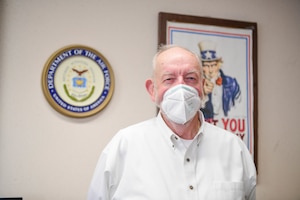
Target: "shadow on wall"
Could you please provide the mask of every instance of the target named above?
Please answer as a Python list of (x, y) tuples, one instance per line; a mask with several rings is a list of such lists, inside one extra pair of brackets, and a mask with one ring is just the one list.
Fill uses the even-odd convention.
[[(4, 30), (4, 26), (5, 18), (4, 20), (5, 13), (4, 15), (6, 5), (7, 5), (6, 1), (0, 1), (0, 29), (2, 34), (0, 36), (0, 66), (3, 66), (3, 63), (2, 63), (4, 59), (3, 57), (3, 53), (5, 49), (3, 34)], [(3, 67), (0, 67), (0, 89), (0, 93), (1, 93), (3, 85), (3, 83), (1, 81), (3, 78), (1, 76), (5, 76), (3, 74)], [(0, 100), (0, 105), (2, 105), (1, 102), (1, 97)]]

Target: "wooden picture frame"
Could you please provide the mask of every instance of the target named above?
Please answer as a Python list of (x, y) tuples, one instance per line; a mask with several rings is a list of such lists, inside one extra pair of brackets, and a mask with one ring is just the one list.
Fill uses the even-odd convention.
[[(232, 97), (229, 101), (235, 105), (228, 110), (224, 109), (228, 103), (224, 99), (224, 89), (222, 94), (216, 92), (220, 99), (221, 105), (220, 112), (222, 117), (215, 119), (215, 116), (219, 115), (217, 110), (214, 106), (212, 117), (207, 113), (206, 121), (222, 127), (240, 136), (245, 143), (253, 157), (254, 161), (257, 166), (257, 142), (258, 138), (257, 127), (258, 118), (257, 109), (257, 46), (257, 24), (253, 22), (249, 22), (187, 15), (161, 12), (159, 14), (158, 39), (158, 45), (169, 44), (176, 44), (189, 49), (199, 54), (202, 59), (202, 63), (213, 61), (208, 59), (221, 59), (222, 63), (220, 68), (223, 74), (227, 74), (222, 77), (230, 82), (235, 81), (239, 86), (241, 100), (237, 103), (237, 97)], [(205, 53), (208, 48), (213, 49), (212, 57), (207, 56)], [(205, 48), (204, 42), (208, 43)], [(223, 84), (223, 88), (228, 87)]]

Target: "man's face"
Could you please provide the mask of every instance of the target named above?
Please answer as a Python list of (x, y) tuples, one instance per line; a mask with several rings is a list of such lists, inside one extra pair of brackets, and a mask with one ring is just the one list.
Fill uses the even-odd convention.
[(210, 61), (208, 62), (203, 62), (203, 68), (204, 76), (208, 79), (216, 78), (219, 74), (220, 65), (218, 61)]
[(160, 54), (157, 59), (155, 74), (154, 86), (154, 90), (152, 98), (159, 106), (163, 98), (164, 93), (170, 88), (179, 84), (185, 84), (190, 86), (194, 88), (198, 91), (200, 97), (202, 97), (202, 77), (201, 79), (199, 64), (197, 60), (194, 55), (187, 51), (180, 48), (176, 47), (168, 50)]

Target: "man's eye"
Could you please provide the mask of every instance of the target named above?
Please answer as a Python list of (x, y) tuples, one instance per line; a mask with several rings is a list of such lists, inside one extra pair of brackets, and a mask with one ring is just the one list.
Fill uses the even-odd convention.
[(187, 77), (188, 80), (196, 80), (196, 78), (194, 77)]
[(173, 80), (173, 78), (166, 78), (165, 77), (164, 82), (169, 82)]

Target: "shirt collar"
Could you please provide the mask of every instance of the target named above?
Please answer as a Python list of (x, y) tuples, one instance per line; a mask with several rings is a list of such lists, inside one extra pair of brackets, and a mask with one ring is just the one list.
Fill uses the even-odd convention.
[[(162, 134), (165, 139), (173, 145), (174, 144), (173, 141), (178, 139), (179, 138), (167, 125), (162, 117), (161, 112), (159, 112), (157, 116), (157, 121), (163, 129), (163, 134)], [(204, 127), (204, 118), (203, 114), (199, 109), (198, 113), (201, 126), (200, 127), (197, 134), (196, 135), (193, 140), (197, 139), (197, 144), (199, 144), (202, 133), (203, 135)]]
[(198, 132), (196, 136), (194, 137), (197, 138), (197, 144), (199, 144), (201, 136), (202, 135), (203, 135), (204, 130), (204, 126), (205, 122), (203, 113), (199, 110), (198, 112), (199, 114), (200, 127)]
[(161, 134), (164, 139), (170, 146), (174, 147), (174, 145), (172, 141), (172, 137), (173, 139), (176, 135), (173, 132), (167, 125), (162, 117), (161, 112), (158, 112), (156, 119), (158, 124), (159, 124), (161, 129), (162, 129), (162, 134)]

